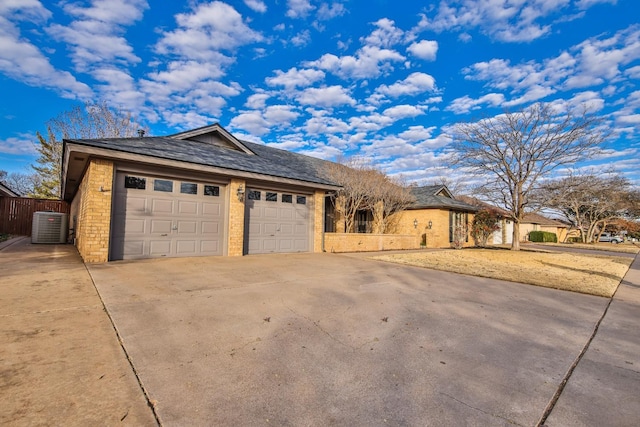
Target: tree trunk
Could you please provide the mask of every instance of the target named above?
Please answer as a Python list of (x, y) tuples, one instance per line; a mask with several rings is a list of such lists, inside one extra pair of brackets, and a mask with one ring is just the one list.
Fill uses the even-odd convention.
[(520, 225), (519, 221), (514, 221), (513, 226), (513, 230), (512, 245), (511, 250), (515, 251), (519, 251), (520, 249), (520, 239), (519, 241), (520, 233)]

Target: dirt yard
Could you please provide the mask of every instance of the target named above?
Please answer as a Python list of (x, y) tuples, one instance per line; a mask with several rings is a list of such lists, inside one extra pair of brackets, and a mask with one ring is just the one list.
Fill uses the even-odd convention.
[(492, 278), (607, 297), (611, 298), (632, 262), (632, 258), (587, 255), (571, 253), (550, 253), (526, 251), (516, 251), (493, 249), (465, 249), (463, 250), (446, 250), (429, 252), (387, 255), (374, 257), (379, 260), (423, 267), (482, 277)]

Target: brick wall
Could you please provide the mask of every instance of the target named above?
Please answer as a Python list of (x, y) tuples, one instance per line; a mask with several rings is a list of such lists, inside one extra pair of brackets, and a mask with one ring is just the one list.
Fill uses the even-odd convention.
[(90, 263), (108, 261), (109, 251), (109, 240), (111, 220), (112, 187), (114, 170), (113, 162), (105, 160), (91, 160), (80, 185), (79, 190), (72, 203), (71, 214), (71, 226), (74, 226), (74, 217), (76, 218), (75, 229), (76, 245), (80, 254), (85, 262)]
[(313, 252), (322, 252), (322, 242), (324, 230), (324, 211), (325, 191), (317, 191), (314, 193), (313, 210), (314, 208), (313, 217)]
[(415, 234), (411, 235), (381, 234), (349, 233), (325, 233), (325, 251), (338, 253), (347, 252), (362, 252), (389, 250), (420, 249), (419, 237)]
[(237, 197), (238, 188), (241, 187), (246, 191), (246, 184), (244, 180), (236, 179), (232, 179), (229, 188), (229, 216), (228, 237), (227, 248), (229, 256), (243, 256), (244, 240), (244, 228), (245, 208), (244, 201), (239, 200), (238, 195)]
[[(409, 210), (397, 213), (396, 224), (396, 232), (399, 234), (410, 234), (418, 236), (420, 239), (422, 234), (426, 234), (426, 248), (450, 248), (451, 244), (449, 241), (449, 210), (441, 209), (420, 209), (418, 210)], [(474, 246), (473, 239), (469, 236), (468, 242), (463, 246)], [(473, 220), (473, 213), (468, 213), (469, 229)], [(432, 223), (432, 229), (427, 228), (430, 220)], [(414, 220), (418, 221), (417, 227), (414, 227)]]

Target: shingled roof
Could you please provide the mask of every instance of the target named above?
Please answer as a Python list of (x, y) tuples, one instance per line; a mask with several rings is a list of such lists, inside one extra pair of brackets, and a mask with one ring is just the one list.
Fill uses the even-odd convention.
[(408, 209), (435, 209), (433, 208), (456, 210), (471, 212), (475, 212), (479, 209), (474, 206), (455, 199), (444, 185), (432, 185), (434, 186), (411, 187), (410, 189), (412, 194), (416, 200), (412, 206)]
[(337, 185), (325, 177), (324, 170), (328, 162), (320, 159), (245, 141), (241, 142), (252, 152), (249, 153), (199, 141), (166, 137), (139, 137), (135, 138), (77, 139), (67, 139), (64, 143), (72, 143), (77, 145), (105, 149), (114, 152), (137, 154), (162, 159), (175, 160), (197, 165), (210, 166), (236, 171), (250, 172), (270, 176), (328, 185)]

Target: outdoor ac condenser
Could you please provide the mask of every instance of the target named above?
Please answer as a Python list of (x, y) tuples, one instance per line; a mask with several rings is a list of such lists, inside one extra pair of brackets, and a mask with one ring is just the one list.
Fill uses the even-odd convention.
[(64, 213), (50, 212), (35, 212), (33, 216), (32, 229), (32, 243), (37, 244), (55, 244), (66, 243), (68, 228), (68, 214)]

